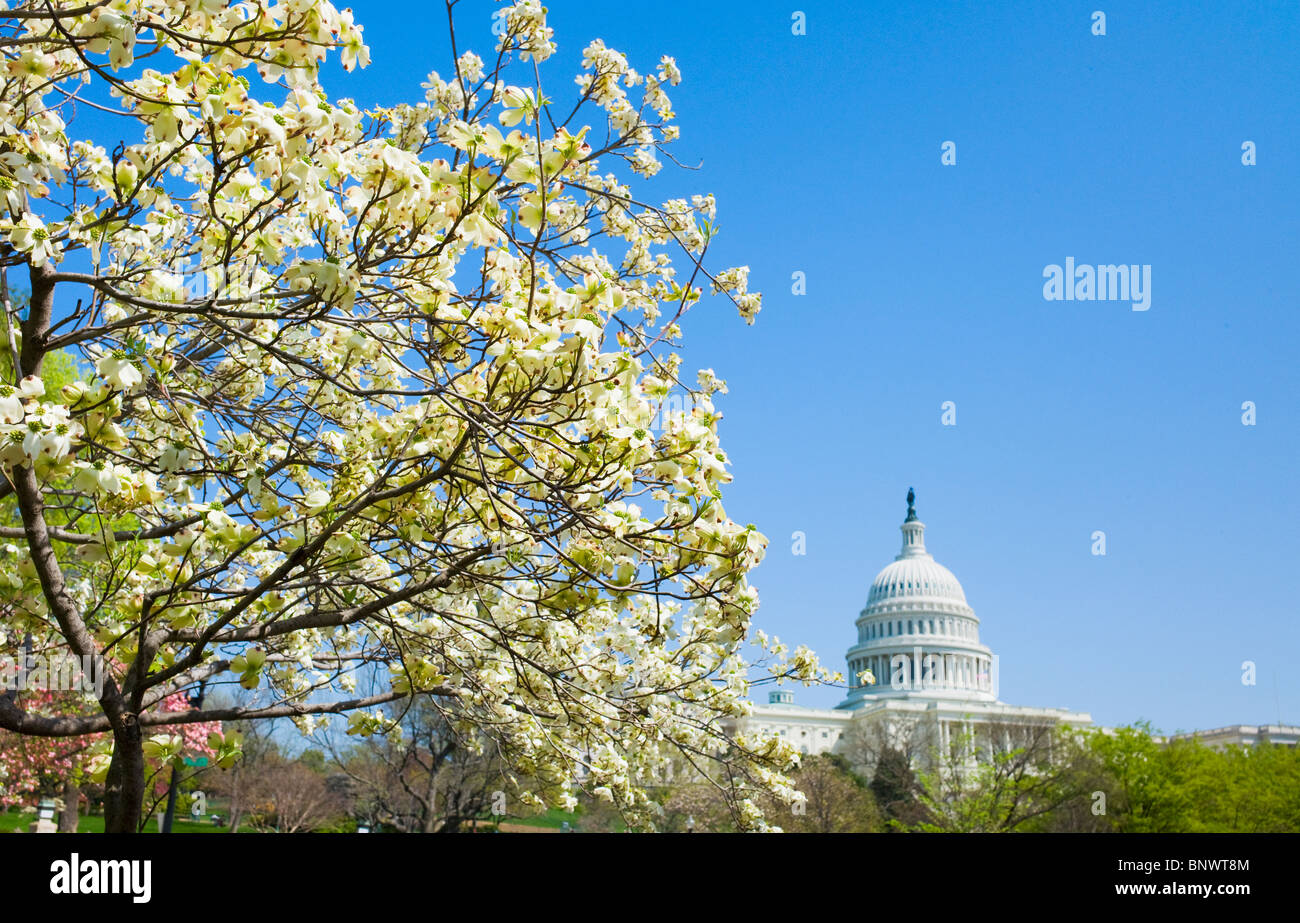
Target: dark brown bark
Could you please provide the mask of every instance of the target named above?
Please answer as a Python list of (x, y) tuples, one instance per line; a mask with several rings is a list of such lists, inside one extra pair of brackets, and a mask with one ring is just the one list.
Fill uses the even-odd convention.
[(22, 342), (20, 357), (20, 377), (39, 374), (46, 351), (47, 336), (53, 313), (54, 269), (48, 265), (41, 267), (30, 266), (29, 270), (30, 292), (28, 316), (21, 324)]
[(120, 731), (114, 727), (114, 750), (105, 784), (105, 833), (139, 833), (145, 785), (145, 761), (142, 748), (143, 736), (139, 725), (131, 715)]
[(60, 815), (58, 827), (59, 832), (76, 832), (78, 827), (81, 790), (78, 784), (70, 779), (64, 782), (62, 793), (64, 808)]

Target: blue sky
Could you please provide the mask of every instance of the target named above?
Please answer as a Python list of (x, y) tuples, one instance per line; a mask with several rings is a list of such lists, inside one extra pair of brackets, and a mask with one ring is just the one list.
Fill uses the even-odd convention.
[[(1300, 679), (1289, 663), (1300, 647), (1296, 582), (1300, 381), (1295, 267), (1300, 205), (1300, 7), (1285, 3), (861, 3), (659, 2), (652, 6), (550, 1), (559, 53), (542, 68), (553, 98), (567, 99), (582, 47), (599, 36), (647, 72), (663, 53), (675, 56), (686, 78), (671, 94), (683, 133), (675, 155), (699, 171), (666, 168), (653, 184), (659, 198), (712, 191), (720, 202), (716, 265), (748, 264), (766, 305), (752, 329), (723, 304), (704, 304), (686, 319), (687, 367), (712, 367), (729, 382), (722, 433), (737, 476), (726, 497), (732, 517), (757, 524), (773, 542), (754, 579), (764, 601), (756, 624), (792, 643), (807, 643), (839, 670), (873, 575), (896, 555), (906, 490), (914, 485), (931, 552), (957, 574), (1001, 663), (1002, 699), (1017, 704), (1074, 707), (1109, 725), (1147, 718), (1166, 731), (1243, 723), (1300, 722)], [(352, 0), (374, 57), (366, 72), (328, 79), (333, 94), (371, 103), (417, 100), (427, 71), (451, 72), (440, 11), (433, 5)], [(1151, 309), (1135, 313), (1126, 302), (1043, 300), (1043, 268), (1072, 257), (1080, 264), (1150, 264)], [(492, 3), (465, 0), (456, 8), (460, 47), (489, 52)], [(840, 692), (799, 689), (797, 702), (831, 706)], [(957, 165), (940, 165), (942, 142), (956, 142)], [(1106, 36), (1091, 35), (1091, 12), (1105, 10)], [(1256, 402), (1257, 426), (1242, 426), (1242, 402)], [(1093, 531), (1106, 531), (1107, 555), (1091, 554)], [(1256, 662), (1257, 685), (1242, 685), (1242, 661)], [(956, 403), (957, 425), (941, 425), (942, 402)], [(807, 295), (790, 294), (793, 272), (806, 273)], [(1245, 140), (1256, 143), (1258, 165), (1241, 164)], [(806, 533), (807, 555), (790, 553), (795, 530)], [(794, 10), (806, 14), (807, 35), (791, 34)]]

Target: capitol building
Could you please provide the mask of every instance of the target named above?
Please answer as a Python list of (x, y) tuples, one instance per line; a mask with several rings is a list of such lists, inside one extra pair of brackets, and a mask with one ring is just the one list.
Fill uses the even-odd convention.
[(899, 555), (876, 575), (856, 623), (856, 639), (846, 652), (849, 686), (844, 700), (832, 710), (797, 706), (790, 691), (773, 691), (767, 705), (756, 704), (737, 729), (773, 733), (791, 740), (803, 754), (841, 753), (860, 769), (869, 769), (885, 749), (906, 753), (913, 760), (928, 765), (943, 753), (963, 764), (991, 759), (995, 752), (1008, 752), (1056, 725), (1079, 726), (1092, 724), (1090, 714), (1062, 709), (1011, 705), (1000, 701), (998, 657), (980, 639), (980, 619), (969, 605), (959, 580), (930, 554), (925, 543), (925, 525), (917, 518), (914, 493), (910, 490)]

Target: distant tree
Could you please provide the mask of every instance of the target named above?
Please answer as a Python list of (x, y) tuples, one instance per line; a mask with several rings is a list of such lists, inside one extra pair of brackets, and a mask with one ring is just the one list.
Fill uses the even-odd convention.
[(1252, 747), (1232, 746), (1220, 750), (1207, 747), (1194, 737), (1161, 741), (1149, 723), (1142, 723), (1110, 730), (1095, 729), (1084, 735), (1089, 777), (1106, 797), (1105, 827), (1118, 832), (1300, 832), (1300, 750), (1266, 743)]
[(1216, 832), (1285, 833), (1300, 833), (1300, 748), (1263, 742), (1255, 747), (1231, 746), (1217, 756), (1224, 785), (1201, 785), (1197, 801), (1212, 812), (1205, 828)]
[(315, 749), (306, 749), (297, 758), (298, 762), (320, 775), (324, 776), (328, 774), (325, 754), (319, 750)]
[(1057, 768), (1061, 796), (1050, 810), (1024, 822), (1016, 829), (1029, 832), (1070, 833), (1098, 833), (1112, 830), (1113, 811), (1117, 808), (1109, 802), (1111, 783), (1091, 748), (1091, 731), (1059, 728), (1052, 742), (1052, 759)]
[(978, 739), (974, 733), (954, 741), (954, 746), (943, 752), (933, 770), (918, 773), (920, 803), (927, 817), (911, 826), (915, 830), (955, 832), (1011, 832), (1024, 829), (1078, 796), (1072, 762), (1057, 758), (1056, 745), (1060, 736), (1067, 733), (1051, 723), (1024, 725), (993, 722), (978, 726)]
[(936, 758), (930, 725), (912, 717), (892, 717), (887, 720), (855, 722), (845, 732), (839, 748), (854, 772), (870, 780), (869, 789), (885, 829), (890, 831), (907, 828), (921, 820), (925, 816), (917, 801), (919, 790), (915, 775), (916, 768), (931, 762)]
[(854, 773), (845, 757), (829, 753), (804, 758), (793, 776), (796, 790), (802, 793), (806, 800), (796, 809), (773, 804), (768, 807), (769, 820), (787, 832), (820, 833), (875, 832), (882, 828), (882, 819), (867, 781)]
[(259, 776), (271, 763), (281, 758), (279, 747), (274, 738), (274, 727), (263, 723), (238, 720), (228, 723), (227, 735), (239, 741), (242, 757), (225, 771), (209, 775), (208, 783), (212, 793), (227, 800), (230, 808), (226, 824), (228, 832), (238, 832), (243, 819), (254, 810), (258, 792), (256, 783)]
[[(665, 789), (663, 794), (662, 813), (656, 822), (655, 829), (665, 832), (691, 832), (700, 833), (723, 832), (735, 832), (737, 828), (735, 820), (728, 808), (725, 799), (714, 784), (703, 780), (680, 782)], [(768, 819), (778, 826), (783, 817), (779, 816)]]
[[(821, 833), (873, 832), (881, 829), (883, 822), (866, 780), (854, 772), (845, 757), (830, 753), (804, 757), (792, 776), (795, 791), (804, 796), (791, 806), (773, 798), (765, 799), (759, 806), (770, 824), (784, 832)], [(688, 779), (664, 788), (663, 810), (655, 829), (673, 832), (733, 832), (741, 828), (716, 787), (704, 781)]]
[[(626, 830), (622, 816), (615, 806), (602, 799), (594, 797), (584, 792), (579, 798), (574, 824), (578, 831), (598, 833), (619, 832)], [(675, 827), (660, 824), (657, 829), (676, 832), (683, 832)]]
[(1179, 832), (1188, 830), (1191, 824), (1188, 809), (1192, 806), (1185, 785), (1184, 773), (1192, 760), (1199, 758), (1199, 743), (1174, 741), (1172, 752), (1166, 752), (1148, 722), (1140, 722), (1134, 725), (1110, 729), (1094, 729), (1086, 732), (1085, 739), (1092, 759), (1099, 770), (1106, 799), (1107, 816), (1113, 831), (1131, 833)]
[(913, 767), (913, 761), (903, 749), (887, 748), (880, 752), (869, 787), (887, 832), (910, 829), (924, 822), (928, 815), (920, 799), (921, 787)]
[(309, 761), (291, 760), (276, 755), (268, 758), (259, 766), (257, 774), (251, 781), (251, 790), (246, 797), (256, 809), (249, 815), (255, 829), (273, 829), (281, 833), (305, 832), (337, 820), (346, 807), (321, 773), (314, 770)]
[[(334, 752), (335, 761), (350, 780), (356, 812), (403, 832), (456, 832), (488, 813), (498, 793), (513, 795), (515, 790), (487, 738), (477, 736), (458, 719), (454, 707), (428, 696), (416, 695), (396, 719), (396, 730), (354, 746), (344, 753)], [(327, 738), (327, 746), (334, 747), (333, 738)]]

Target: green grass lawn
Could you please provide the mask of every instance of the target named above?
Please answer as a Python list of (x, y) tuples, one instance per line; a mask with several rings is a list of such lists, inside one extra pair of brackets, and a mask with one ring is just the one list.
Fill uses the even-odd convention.
[[(566, 821), (576, 832), (609, 832), (605, 828), (597, 826), (595, 822), (583, 814), (581, 808), (576, 812), (567, 812), (557, 808), (552, 808), (543, 813), (524, 817), (504, 817), (499, 819), (503, 822), (516, 825), (560, 830)], [(613, 831), (622, 832), (627, 828), (620, 819), (613, 823)]]
[(576, 827), (579, 819), (577, 815), (557, 808), (552, 808), (543, 813), (535, 815), (522, 817), (506, 817), (500, 818), (503, 822), (525, 826), (560, 829), (566, 821), (572, 826)]
[[(21, 813), (11, 812), (0, 813), (0, 833), (8, 833), (17, 830), (26, 831), (29, 825), (36, 821), (35, 811)], [(201, 823), (178, 817), (173, 822), (173, 833), (215, 833), (226, 832), (226, 826), (213, 826), (210, 821)], [(104, 818), (100, 816), (82, 816), (79, 820), (78, 833), (104, 833)], [(155, 820), (151, 820), (145, 832), (157, 832), (157, 824)]]
[[(558, 830), (566, 822), (575, 827), (579, 827), (580, 815), (552, 808), (545, 813), (524, 817), (500, 818), (507, 823)], [(20, 813), (12, 811), (0, 812), (0, 834), (26, 830), (36, 819), (35, 811), (28, 810)], [(198, 822), (177, 816), (173, 823), (173, 833), (215, 833), (226, 832), (226, 826), (213, 826), (210, 821)], [(104, 833), (104, 819), (102, 815), (80, 816), (78, 833)], [(156, 820), (151, 819), (145, 832), (156, 833), (158, 829)], [(250, 832), (246, 826), (242, 825), (240, 832)]]

